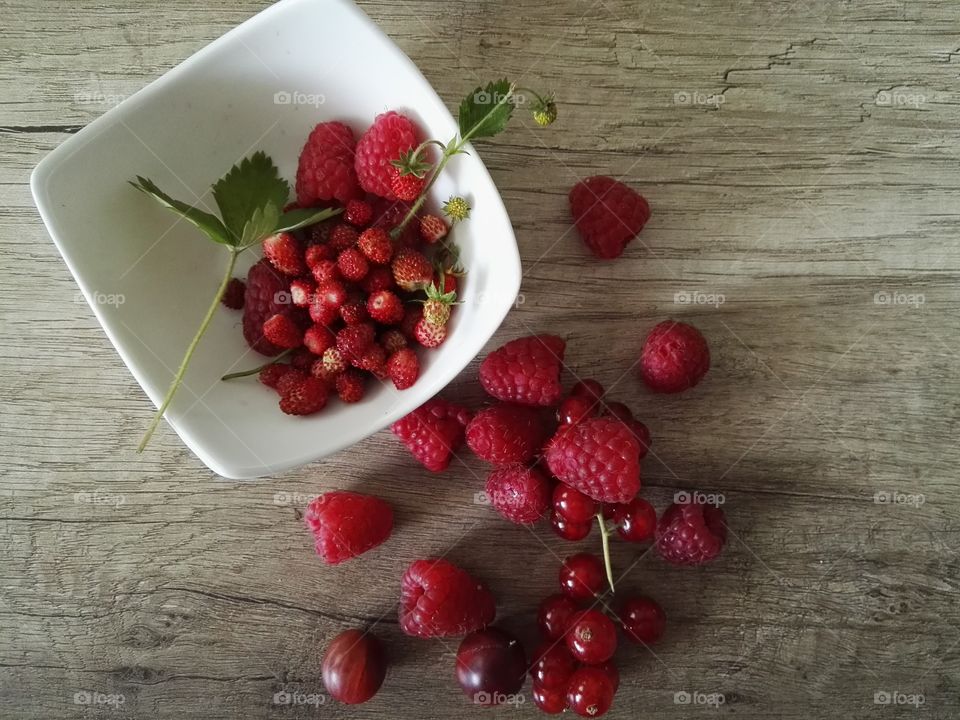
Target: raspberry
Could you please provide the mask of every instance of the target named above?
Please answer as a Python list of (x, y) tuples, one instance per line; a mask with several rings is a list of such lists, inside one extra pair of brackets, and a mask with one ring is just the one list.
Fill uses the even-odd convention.
[(263, 325), (266, 320), (276, 314), (287, 314), (291, 307), (285, 303), (287, 290), (287, 279), (273, 268), (267, 259), (263, 259), (251, 267), (247, 277), (242, 324), (244, 337), (250, 347), (256, 351), (269, 356), (278, 354), (282, 349), (267, 340), (263, 335)]
[(681, 503), (673, 503), (661, 517), (656, 530), (656, 547), (660, 555), (668, 562), (679, 565), (700, 565), (711, 561), (720, 553), (726, 541), (726, 524), (724, 512), (719, 508), (691, 501)]
[(335, 385), (338, 395), (342, 402), (349, 403), (355, 403), (360, 401), (364, 397), (365, 391), (365, 379), (362, 373), (356, 370), (348, 369), (336, 376)]
[(361, 137), (356, 146), (355, 159), (356, 176), (362, 188), (368, 192), (390, 199), (397, 199), (391, 187), (392, 180), (398, 173), (397, 168), (392, 165), (392, 161), (399, 159), (404, 152), (417, 146), (417, 131), (411, 120), (395, 111), (390, 111), (377, 116), (371, 126)]
[(343, 217), (347, 222), (356, 227), (365, 227), (369, 225), (373, 216), (373, 209), (370, 204), (362, 200), (351, 200), (346, 203)]
[(341, 274), (348, 280), (356, 282), (362, 280), (366, 275), (369, 269), (369, 264), (365, 256), (357, 248), (351, 247), (341, 252), (337, 259), (337, 266)]
[(562, 481), (599, 502), (628, 503), (640, 490), (640, 478), (639, 443), (628, 428), (618, 420), (605, 417), (587, 419), (573, 426), (563, 426), (546, 445), (544, 457), (552, 474)]
[[(284, 383), (284, 387), (279, 404), (281, 411), (291, 415), (308, 415), (317, 412), (325, 407), (327, 400), (327, 386), (320, 380), (308, 374), (290, 383)], [(289, 372), (284, 378), (289, 377)]]
[(393, 253), (393, 245), (389, 234), (381, 228), (370, 228), (362, 232), (358, 239), (358, 246), (362, 253), (372, 262), (379, 265), (385, 265), (389, 264)]
[(263, 335), (268, 341), (281, 348), (288, 349), (299, 347), (303, 341), (303, 333), (297, 325), (289, 316), (282, 314), (275, 314), (266, 320), (263, 326)]
[(550, 406), (556, 404), (563, 392), (559, 379), (566, 341), (554, 335), (527, 336), (511, 341), (488, 355), (480, 365), (479, 375), (481, 383), (488, 394), (500, 400), (528, 405)]
[(222, 304), (228, 308), (238, 310), (243, 308), (246, 286), (244, 282), (238, 278), (233, 278), (228, 282), (221, 299)]
[(545, 438), (544, 428), (538, 411), (531, 407), (509, 404), (498, 404), (478, 412), (466, 428), (466, 442), (473, 452), (482, 459), (495, 464), (523, 463), (531, 459), (541, 446)]
[(425, 638), (465, 635), (491, 623), (496, 615), (495, 599), (485, 585), (474, 578), (464, 570), (443, 559), (425, 559), (413, 562), (402, 576), (399, 610), (399, 621), (402, 631), (408, 635)]
[(332, 252), (329, 246), (325, 244), (312, 244), (307, 247), (305, 253), (305, 261), (308, 267), (312, 270), (320, 261), (332, 259)]
[(297, 202), (303, 207), (311, 207), (324, 200), (336, 200), (343, 203), (358, 196), (359, 190), (354, 165), (354, 136), (350, 128), (341, 122), (325, 122), (317, 125), (310, 134), (300, 155), (296, 179)]
[(703, 335), (694, 326), (669, 320), (660, 323), (653, 328), (645, 340), (640, 359), (640, 374), (645, 384), (653, 391), (663, 393), (676, 393), (694, 387), (709, 370), (710, 362), (709, 348)]
[(335, 260), (333, 259), (324, 259), (319, 261), (311, 267), (311, 272), (318, 285), (342, 279)]
[(419, 374), (419, 363), (416, 353), (410, 348), (401, 348), (389, 356), (386, 365), (387, 374), (398, 390), (403, 390), (413, 386)]
[(282, 232), (265, 238), (262, 242), (263, 254), (277, 270), (287, 275), (295, 276), (303, 274), (307, 270), (302, 250), (296, 238), (290, 232)]
[(464, 429), (470, 420), (470, 412), (464, 408), (439, 398), (433, 398), (406, 416), (395, 422), (391, 427), (392, 432), (404, 443), (418, 461), (428, 469), (435, 472), (441, 471), (448, 466), (453, 454), (463, 442)]
[(261, 369), (258, 377), (260, 382), (264, 385), (271, 388), (276, 389), (279, 380), (290, 370), (290, 366), (285, 364), (270, 364)]
[(390, 290), (395, 286), (391, 269), (385, 266), (372, 266), (367, 275), (360, 283), (361, 289), (368, 293), (373, 293), (384, 290)]
[(374, 341), (375, 334), (372, 326), (367, 324), (346, 326), (338, 332), (336, 338), (336, 346), (345, 359), (351, 363), (357, 360), (367, 351)]
[(570, 207), (574, 222), (585, 244), (597, 258), (612, 259), (620, 256), (628, 243), (640, 232), (650, 217), (650, 209), (645, 199), (626, 185), (609, 177), (595, 176), (581, 181), (572, 188), (569, 194)]
[(392, 355), (402, 349), (408, 347), (408, 343), (406, 338), (400, 330), (394, 329), (388, 329), (381, 334), (379, 341), (384, 348), (388, 355)]
[(437, 216), (428, 214), (420, 217), (418, 228), (421, 239), (427, 244), (434, 244), (446, 236), (448, 231), (448, 227), (443, 219)]
[(370, 316), (379, 323), (387, 325), (395, 325), (403, 319), (404, 313), (403, 303), (397, 295), (387, 289), (371, 294), (368, 298), (366, 308)]
[(322, 356), (327, 349), (335, 345), (335, 337), (330, 329), (322, 325), (314, 324), (305, 331), (303, 338), (303, 344), (313, 355)]
[(316, 285), (312, 281), (304, 279), (298, 279), (291, 282), (290, 287), (290, 297), (293, 304), (299, 307), (309, 307), (316, 289)]
[(388, 539), (393, 529), (393, 514), (391, 506), (380, 498), (348, 491), (334, 491), (320, 495), (309, 504), (304, 514), (305, 524), (314, 536), (317, 554), (328, 564), (336, 564), (357, 556), (379, 545)]
[(525, 525), (534, 523), (544, 515), (550, 504), (551, 490), (549, 480), (538, 470), (517, 464), (503, 466), (493, 470), (486, 481), (485, 492), (487, 497), (494, 509), (509, 521)]
[(341, 223), (335, 226), (331, 231), (329, 237), (328, 244), (332, 252), (341, 252), (355, 246), (359, 237), (356, 229), (346, 224)]
[(414, 291), (424, 287), (431, 283), (433, 279), (433, 268), (428, 258), (422, 253), (412, 248), (402, 247), (394, 255), (391, 266), (394, 279), (398, 286), (407, 291)]
[(361, 300), (351, 300), (340, 307), (340, 314), (344, 322), (348, 325), (354, 325), (366, 322), (370, 319), (365, 303)]
[(414, 201), (419, 195), (425, 184), (425, 179), (411, 174), (401, 174), (397, 172), (391, 181), (391, 189), (393, 196), (400, 200), (409, 201)]
[(429, 348), (435, 348), (442, 344), (446, 337), (446, 327), (442, 325), (438, 325), (428, 322), (425, 318), (421, 318), (417, 323), (414, 329), (414, 335), (416, 340), (423, 346)]

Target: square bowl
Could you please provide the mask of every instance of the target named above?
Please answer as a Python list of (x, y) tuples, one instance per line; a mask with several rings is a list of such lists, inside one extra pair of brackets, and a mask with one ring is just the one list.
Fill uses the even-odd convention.
[[(437, 94), (409, 58), (349, 0), (283, 0), (224, 35), (72, 136), (41, 161), (31, 176), (31, 190), (43, 221), (109, 339), (154, 404), (158, 406), (214, 294), (228, 258), (224, 250), (126, 182), (138, 175), (149, 177), (171, 195), (211, 211), (210, 185), (239, 160), (259, 149), (271, 156), (286, 179), (293, 180), (301, 147), (315, 123), (336, 118), (350, 124), (358, 136), (377, 114), (392, 108), (410, 115), (426, 136), (443, 139), (454, 136), (458, 126)], [(372, 383), (364, 400), (354, 405), (332, 404), (317, 416), (288, 417), (278, 410), (276, 395), (251, 378), (222, 383), (223, 374), (257, 366), (266, 359), (246, 346), (240, 327), (240, 313), (219, 308), (165, 417), (189, 448), (215, 473), (236, 480), (278, 473), (341, 450), (390, 424), (441, 391), (479, 352), (511, 308), (520, 286), (521, 268), (514, 233), (499, 193), (475, 151), (453, 160), (435, 184), (429, 202), (464, 193), (474, 209), (470, 220), (457, 226), (455, 238), (468, 271), (445, 344), (421, 355), (421, 376), (412, 388), (398, 392), (390, 384)], [(236, 274), (242, 277), (257, 257), (253, 249), (241, 255)]]

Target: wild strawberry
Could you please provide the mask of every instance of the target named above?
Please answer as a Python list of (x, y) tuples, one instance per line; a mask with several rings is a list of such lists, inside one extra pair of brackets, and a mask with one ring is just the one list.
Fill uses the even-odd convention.
[(224, 306), (231, 309), (238, 310), (243, 308), (246, 286), (244, 282), (238, 278), (232, 278), (228, 283), (224, 291), (221, 301)]
[(395, 287), (391, 269), (387, 266), (375, 266), (371, 267), (366, 277), (360, 283), (361, 289), (368, 293), (373, 293), (384, 290), (389, 290)]
[(403, 319), (404, 313), (403, 303), (397, 295), (387, 289), (371, 294), (368, 298), (366, 308), (370, 316), (379, 323), (387, 325), (395, 325)]
[(404, 316), (399, 326), (400, 331), (410, 340), (416, 340), (416, 327), (422, 318), (423, 314), (422, 305), (416, 304), (410, 304), (405, 307)]
[(308, 415), (317, 412), (325, 407), (327, 400), (327, 387), (320, 379), (306, 375), (285, 386), (279, 404), (280, 408), (284, 413), (294, 415)]
[(314, 301), (328, 307), (338, 310), (341, 306), (347, 302), (348, 297), (347, 290), (341, 282), (337, 281), (329, 281), (318, 285), (316, 291)]
[(450, 318), (452, 304), (456, 301), (456, 292), (444, 293), (435, 285), (431, 284), (426, 287), (427, 300), (423, 304), (423, 317), (425, 321), (440, 326), (445, 326)]
[(264, 255), (276, 269), (287, 275), (295, 276), (303, 274), (307, 269), (304, 260), (302, 251), (296, 238), (290, 232), (281, 232), (263, 239), (262, 246)]
[(289, 362), (292, 367), (302, 371), (308, 373), (317, 356), (305, 347), (300, 347), (293, 350), (289, 357)]
[(454, 273), (443, 271), (445, 272), (438, 273), (433, 282), (441, 289), (444, 294), (455, 293), (458, 288), (458, 282), (457, 277)]
[(406, 337), (400, 330), (391, 328), (383, 332), (379, 338), (379, 342), (384, 348), (388, 355), (392, 355), (401, 349), (408, 347), (408, 342)]
[(362, 280), (366, 275), (369, 269), (369, 263), (363, 254), (356, 248), (351, 247), (341, 252), (337, 259), (337, 265), (340, 272), (345, 279), (356, 282)]
[(311, 272), (318, 285), (328, 282), (342, 279), (335, 260), (333, 259), (324, 259), (319, 261), (311, 267)]
[(433, 244), (444, 238), (448, 232), (448, 227), (443, 219), (435, 215), (426, 214), (419, 218), (419, 233), (422, 240), (427, 244)]
[(347, 369), (348, 363), (343, 354), (337, 347), (329, 347), (323, 354), (322, 359), (322, 365), (326, 375), (333, 376), (340, 374)]
[(369, 225), (373, 216), (373, 209), (370, 204), (362, 200), (351, 200), (346, 203), (343, 217), (347, 222), (356, 227), (365, 227)]
[(312, 270), (320, 261), (332, 259), (332, 252), (329, 246), (325, 244), (313, 244), (308, 246), (305, 252), (305, 261), (308, 267)]
[(303, 340), (303, 333), (297, 325), (288, 315), (276, 314), (266, 320), (263, 326), (263, 335), (268, 341), (281, 348), (288, 349), (299, 347)]
[(275, 389), (280, 395), (284, 394), (308, 374), (289, 365), (287, 372), (280, 376), (277, 381)]
[(299, 307), (309, 307), (316, 289), (316, 285), (312, 281), (304, 279), (298, 279), (292, 281), (290, 285), (290, 295), (292, 303)]
[(446, 327), (442, 325), (436, 325), (427, 321), (426, 318), (421, 318), (417, 323), (414, 330), (414, 334), (417, 341), (423, 346), (429, 348), (435, 348), (444, 342), (446, 335)]
[(416, 354), (411, 348), (402, 348), (390, 355), (386, 365), (387, 374), (398, 390), (405, 390), (414, 384), (419, 374), (419, 362)]
[(352, 363), (359, 359), (369, 348), (374, 343), (374, 331), (373, 326), (365, 324), (347, 326), (338, 332), (336, 338), (337, 348), (348, 362)]
[(357, 368), (371, 373), (378, 377), (384, 377), (386, 373), (386, 354), (382, 347), (373, 343), (351, 362)]
[(331, 231), (329, 237), (328, 244), (333, 252), (338, 253), (355, 246), (358, 239), (358, 234), (355, 228), (349, 225), (341, 223), (335, 226)]
[(276, 363), (265, 366), (260, 372), (258, 377), (260, 382), (264, 385), (271, 388), (276, 389), (278, 382), (290, 369), (290, 365)]
[(315, 295), (309, 307), (309, 318), (316, 324), (324, 326), (329, 326), (336, 322), (339, 318), (339, 308), (324, 304), (322, 300)]
[(394, 196), (398, 199), (406, 201), (414, 201), (419, 195), (425, 184), (425, 179), (412, 174), (406, 174), (398, 173), (393, 178), (391, 182), (391, 189)]
[(282, 349), (268, 341), (263, 334), (263, 323), (274, 314), (291, 312), (290, 306), (285, 302), (289, 279), (275, 269), (267, 259), (262, 259), (250, 268), (247, 278), (242, 320), (243, 336), (251, 348), (260, 353), (270, 356), (279, 354)]
[(363, 397), (365, 393), (365, 379), (362, 373), (356, 370), (348, 369), (336, 376), (335, 385), (339, 398), (346, 403), (355, 403), (360, 401)]
[(361, 187), (368, 192), (389, 199), (396, 199), (391, 187), (391, 183), (398, 170), (391, 163), (417, 145), (417, 130), (410, 119), (394, 111), (390, 111), (377, 116), (372, 124), (362, 136), (357, 144), (355, 155), (355, 171)]
[(366, 304), (360, 299), (355, 300), (351, 300), (344, 304), (340, 309), (340, 314), (342, 318), (347, 325), (355, 325), (368, 321), (370, 316), (367, 311)]
[(312, 207), (322, 200), (336, 200), (342, 203), (358, 196), (359, 191), (354, 164), (354, 138), (352, 130), (344, 123), (332, 121), (318, 124), (311, 132), (300, 154), (296, 179), (297, 200), (301, 207)]
[(330, 329), (322, 325), (314, 324), (305, 331), (303, 338), (303, 345), (312, 353), (318, 356), (322, 356), (327, 349), (335, 345), (335, 337)]
[(433, 268), (428, 258), (420, 252), (411, 248), (401, 247), (395, 254), (391, 266), (395, 282), (404, 290), (413, 291), (423, 287), (433, 280)]
[(388, 233), (383, 228), (368, 228), (361, 233), (358, 239), (358, 246), (362, 253), (373, 263), (380, 265), (385, 265), (389, 264), (393, 253), (393, 246), (392, 241)]

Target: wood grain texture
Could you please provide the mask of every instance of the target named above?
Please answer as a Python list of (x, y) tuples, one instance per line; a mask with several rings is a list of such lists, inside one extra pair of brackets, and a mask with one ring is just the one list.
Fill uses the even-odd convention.
[[(960, 8), (950, 0), (581, 1), (457, 2), (382, 0), (360, 3), (417, 63), (451, 106), (471, 84), (500, 74), (557, 92), (562, 120), (545, 133), (524, 118), (481, 150), (514, 220), (524, 261), (523, 300), (490, 345), (536, 330), (566, 335), (572, 372), (597, 377), (653, 429), (655, 455), (645, 462), (647, 495), (662, 510), (677, 489), (723, 492), (733, 537), (720, 562), (699, 570), (674, 569), (620, 544), (614, 550), (623, 590), (650, 593), (666, 607), (670, 630), (661, 647), (621, 649), (622, 683), (611, 718), (956, 717), (960, 701), (960, 557), (957, 340), (960, 330), (958, 167)], [(386, 432), (319, 464), (260, 483), (230, 483), (212, 476), (165, 427), (142, 458), (132, 452), (152, 408), (100, 331), (34, 212), (26, 180), (40, 157), (99, 114), (266, 5), (256, 1), (0, 0), (4, 22), (0, 70), (0, 350), (2, 457), (0, 472), (0, 718), (366, 718), (535, 717), (526, 687), (527, 706), (484, 712), (469, 707), (453, 681), (453, 643), (407, 641), (396, 628), (395, 607), (401, 570), (415, 558), (446, 553), (494, 587), (503, 624), (533, 644), (532, 615), (537, 601), (554, 588), (558, 561), (572, 549), (546, 529), (511, 528), (473, 500), (486, 471), (470, 457), (439, 478), (419, 470)], [(359, 486), (394, 503), (400, 524), (389, 545), (343, 566), (328, 569), (315, 560), (298, 511), (318, 491)], [(579, 177), (599, 173), (622, 177), (647, 195), (655, 211), (639, 242), (614, 264), (592, 261), (570, 229), (565, 193)], [(355, 625), (375, 626), (393, 660), (383, 691), (366, 706), (276, 705), (276, 692), (321, 693), (319, 657), (333, 634)], [(677, 397), (651, 397), (631, 372), (645, 330), (667, 315), (693, 321), (710, 339), (715, 364), (703, 386)], [(877, 707), (875, 692), (923, 696), (924, 706)], [(479, 404), (473, 365), (447, 392)], [(675, 703), (678, 692), (724, 694), (720, 708)], [(122, 699), (123, 705), (77, 705), (74, 696), (87, 690)], [(876, 504), (876, 492), (923, 495), (924, 504)], [(916, 297), (913, 304), (878, 304), (877, 293)], [(721, 298), (716, 304), (676, 302), (679, 295)]]

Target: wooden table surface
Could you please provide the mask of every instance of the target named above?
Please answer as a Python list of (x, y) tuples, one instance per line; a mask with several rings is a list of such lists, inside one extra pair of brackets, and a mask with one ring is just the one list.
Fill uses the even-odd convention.
[[(408, 52), (451, 106), (478, 81), (501, 75), (557, 91), (562, 119), (548, 132), (534, 133), (526, 120), (480, 149), (514, 220), (524, 262), (523, 298), (490, 345), (536, 330), (566, 335), (570, 369), (605, 383), (652, 428), (655, 452), (644, 464), (645, 494), (662, 510), (678, 489), (723, 493), (732, 539), (719, 561), (701, 569), (671, 569), (641, 548), (614, 545), (622, 592), (643, 591), (660, 600), (670, 620), (666, 638), (659, 646), (620, 648), (622, 683), (611, 718), (956, 717), (960, 711), (960, 503), (957, 477), (960, 185), (960, 9), (953, 0), (480, 1), (370, 0), (361, 6)], [(416, 557), (445, 554), (487, 581), (497, 595), (502, 623), (532, 643), (535, 603), (555, 588), (559, 558), (600, 543), (566, 544), (544, 526), (532, 531), (508, 525), (473, 499), (486, 471), (474, 458), (437, 477), (421, 469), (386, 431), (320, 463), (261, 482), (233, 483), (213, 477), (165, 425), (143, 457), (133, 451), (153, 409), (99, 328), (35, 213), (27, 183), (31, 167), (68, 135), (266, 5), (260, 1), (0, 0), (3, 20), (0, 73), (0, 362), (2, 453), (0, 508), (0, 718), (369, 718), (536, 717), (527, 685), (524, 705), (486, 711), (470, 707), (452, 679), (454, 643), (404, 639), (395, 623), (399, 576)], [(393, 502), (400, 523), (389, 545), (341, 567), (325, 567), (315, 558), (298, 510), (318, 491), (359, 487)], [(571, 231), (565, 193), (578, 178), (593, 174), (621, 176), (650, 199), (654, 216), (638, 241), (616, 262), (593, 261)], [(702, 386), (679, 396), (652, 396), (632, 370), (645, 331), (666, 316), (695, 322), (710, 340), (715, 364)], [(349, 626), (373, 625), (393, 656), (387, 682), (374, 701), (353, 710), (324, 699), (318, 664), (328, 639)], [(474, 363), (446, 393), (479, 404)], [(301, 706), (276, 704), (281, 692), (296, 694)]]

